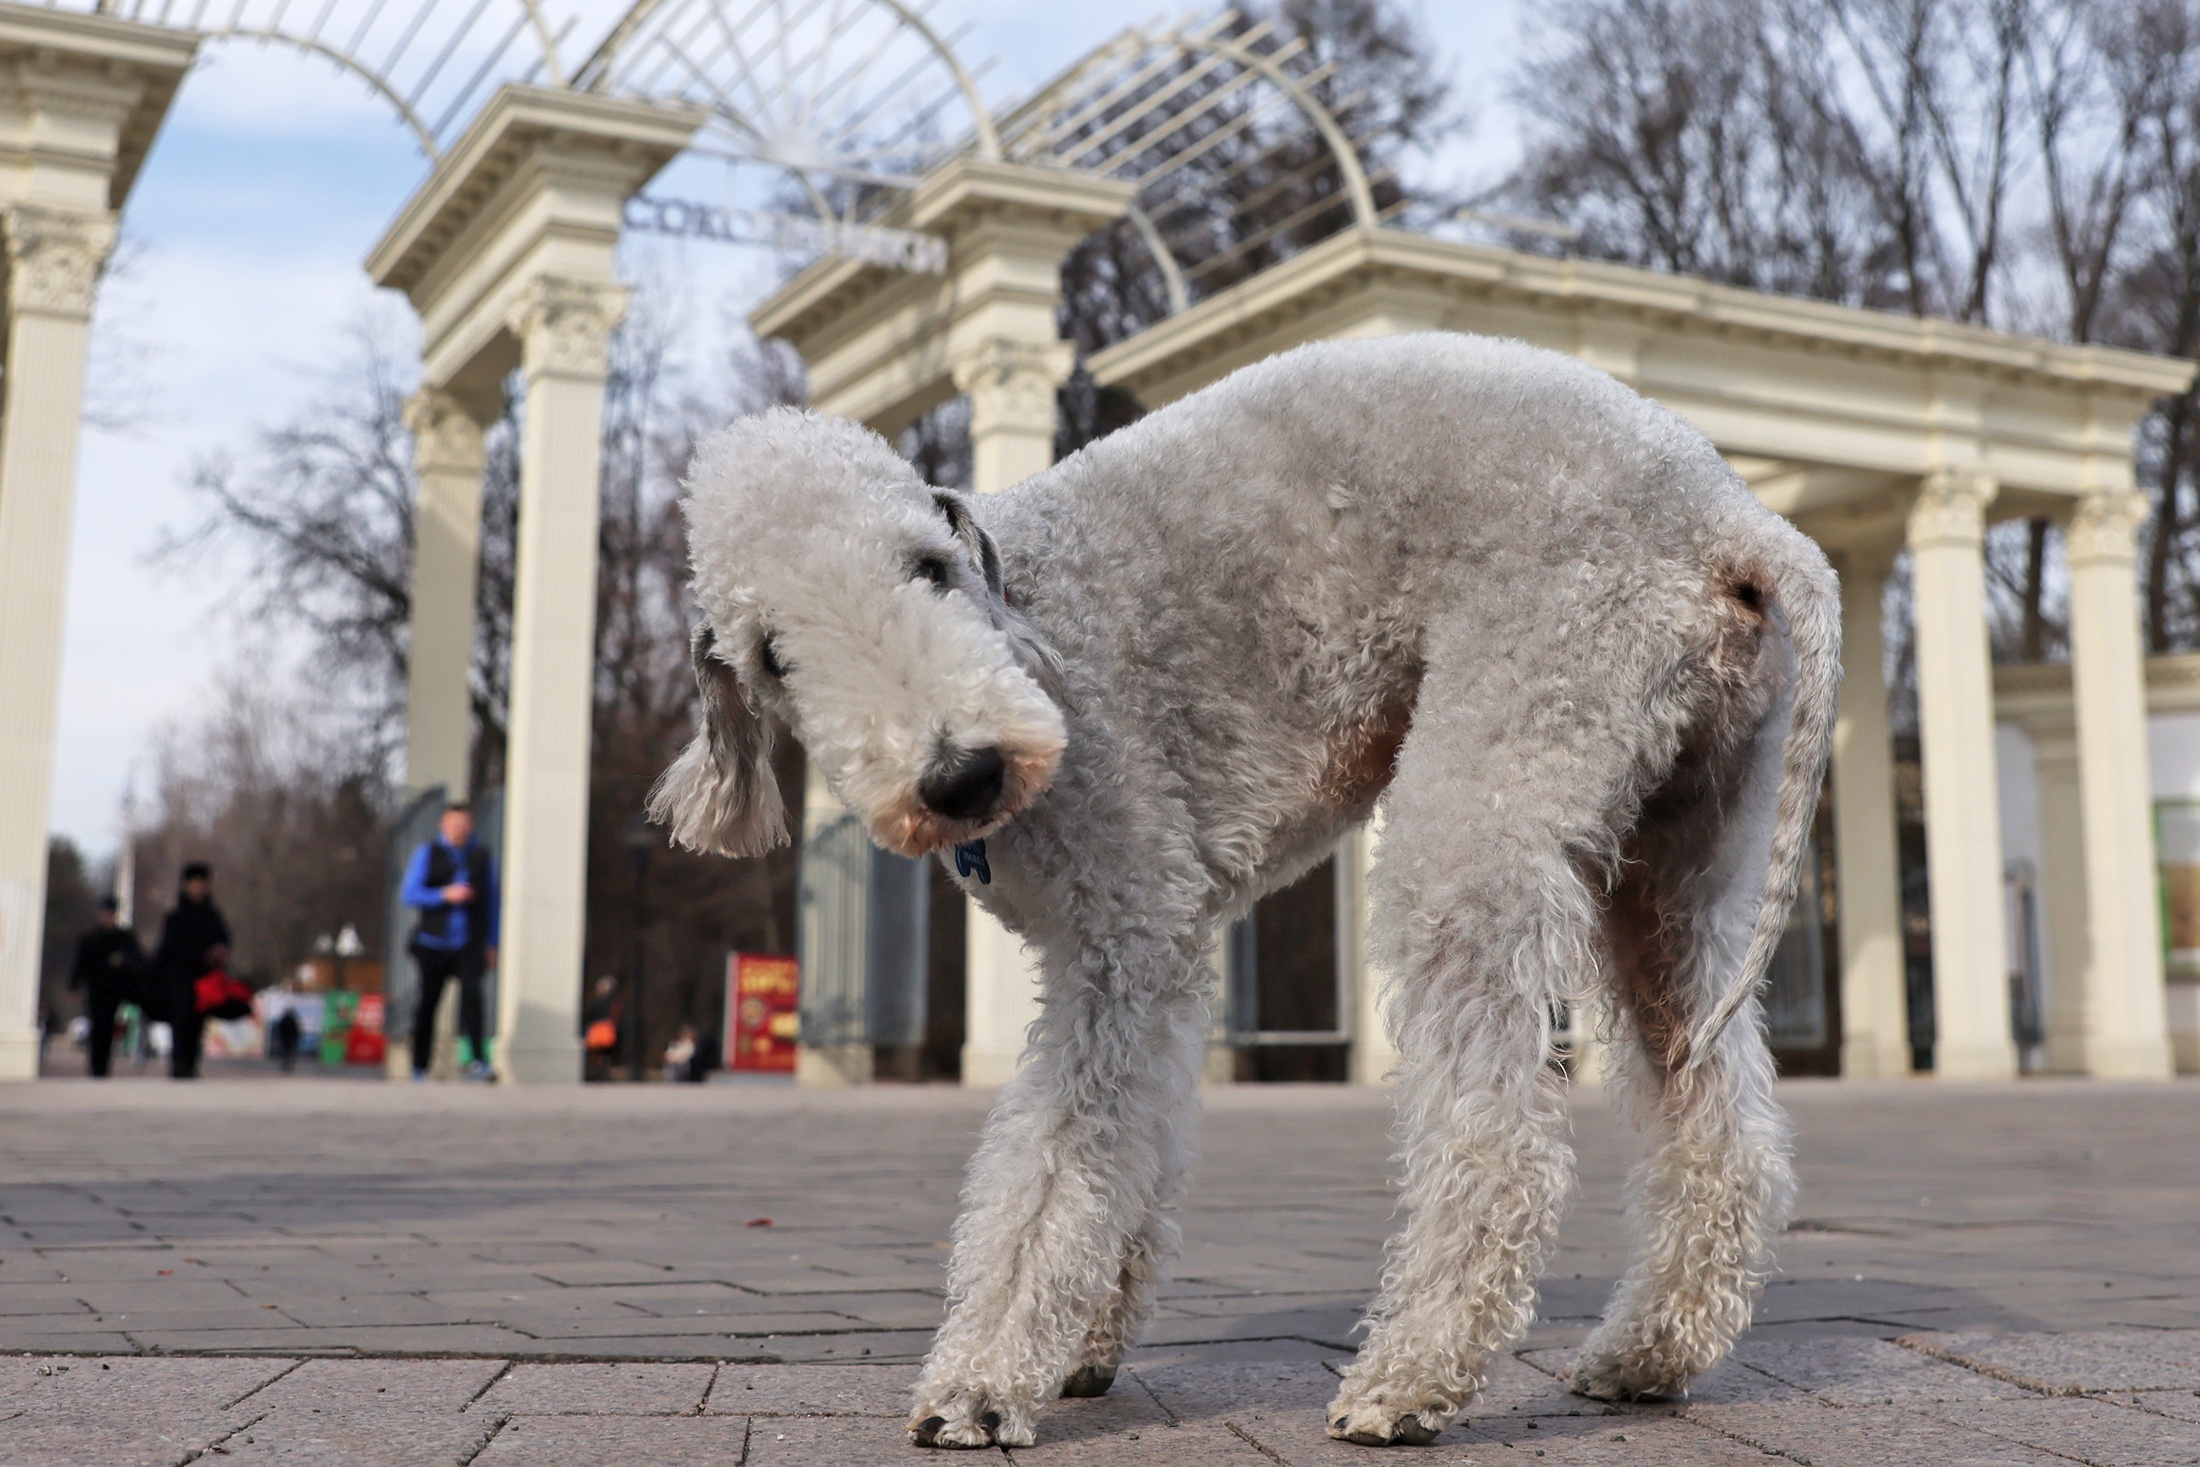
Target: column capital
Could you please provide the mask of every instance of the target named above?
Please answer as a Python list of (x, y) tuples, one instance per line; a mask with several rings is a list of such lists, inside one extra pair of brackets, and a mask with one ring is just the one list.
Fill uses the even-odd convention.
[(99, 278), (115, 241), (116, 224), (112, 216), (16, 204), (0, 212), (0, 232), (4, 232), (8, 270), (8, 305), (15, 311), (88, 318)]
[(1984, 535), (1984, 513), (1998, 493), (1999, 484), (1983, 470), (1973, 467), (1947, 467), (1924, 474), (1907, 522), (1907, 539), (1912, 548), (1939, 546), (1981, 546)]
[(506, 324), (521, 342), (523, 371), (530, 377), (543, 373), (602, 378), (608, 374), (610, 340), (627, 307), (631, 291), (621, 284), (545, 276), (529, 281), (507, 312)]
[(1056, 390), (1069, 378), (1075, 364), (1074, 346), (1062, 341), (1037, 342), (995, 337), (983, 341), (955, 361), (949, 370), (955, 387), (971, 399), (973, 437), (1005, 429), (1044, 429), (1050, 436), (1054, 430)]
[(2090, 565), (2131, 565), (2136, 561), (2138, 531), (2151, 510), (2147, 496), (2128, 487), (2089, 493), (2078, 500), (2065, 525), (2066, 553), (2072, 567)]
[(460, 395), (445, 388), (425, 386), (405, 401), (403, 423), (415, 438), (415, 462), (423, 471), (480, 472), (485, 464), (484, 425)]

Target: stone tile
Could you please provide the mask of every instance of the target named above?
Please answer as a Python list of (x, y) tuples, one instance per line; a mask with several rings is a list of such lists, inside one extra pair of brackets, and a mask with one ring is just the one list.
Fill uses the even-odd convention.
[(316, 1408), (338, 1403), (355, 1410), (377, 1409), (377, 1398), (389, 1398), (386, 1404), (409, 1411), (456, 1414), (501, 1375), (506, 1368), (503, 1361), (376, 1359), (350, 1360), (321, 1359), (307, 1361), (239, 1403), (255, 1410)]
[(1141, 1346), (1132, 1350), (1127, 1358), (1134, 1365), (1156, 1367), (1185, 1364), (1221, 1365), (1277, 1363), (1318, 1365), (1324, 1362), (1348, 1363), (1354, 1352), (1348, 1348), (1299, 1339), (1269, 1339), (1247, 1340), (1223, 1339), (1210, 1341), (1182, 1342), (1166, 1346)]
[[(474, 1461), (477, 1467), (661, 1467), (729, 1467), (742, 1461), (750, 1424), (744, 1418), (529, 1416), (509, 1421)], [(890, 1460), (880, 1457), (839, 1457), (843, 1465)], [(820, 1463), (833, 1459), (807, 1458)]]
[(517, 1364), (467, 1409), (478, 1414), (675, 1415), (700, 1411), (717, 1367), (694, 1363), (641, 1363), (615, 1364), (577, 1363)]
[(1553, 1467), (1607, 1467), (1647, 1467), (1651, 1464), (1685, 1464), (1689, 1467), (1723, 1467), (1733, 1463), (1775, 1464), (1779, 1457), (1689, 1422), (1670, 1417), (1637, 1415), (1623, 1418), (1528, 1418), (1479, 1421), (1444, 1435), (1437, 1444), (1454, 1461), (1516, 1463), (1541, 1460)]
[(340, 1295), (318, 1295), (286, 1290), (278, 1305), (282, 1313), (305, 1327), (397, 1326), (468, 1324), (487, 1322), (482, 1315), (434, 1301), (409, 1292), (363, 1292)]
[(1216, 1424), (1241, 1418), (1254, 1419), (1282, 1412), (1304, 1415), (1318, 1424), (1321, 1412), (1337, 1390), (1338, 1376), (1312, 1362), (1274, 1362), (1231, 1365), (1133, 1365), (1120, 1375), (1111, 1395), (1143, 1386), (1175, 1419), (1188, 1424)]
[(291, 1367), (287, 1360), (42, 1359), (17, 1357), (0, 1359), (0, 1398), (21, 1412), (0, 1422), (0, 1461), (15, 1467), (96, 1462), (124, 1467), (140, 1463), (173, 1464), (221, 1439), (247, 1415), (224, 1408)]
[(321, 1467), (452, 1467), (472, 1459), (496, 1428), (496, 1420), (428, 1410), (353, 1408), (347, 1400), (323, 1406), (285, 1405), (241, 1420), (222, 1442), (221, 1462), (250, 1464), (312, 1464)]
[[(1048, 1433), (1055, 1420), (1051, 1414), (1041, 1419), (1038, 1444), (1032, 1448), (1011, 1450), (1004, 1454), (1010, 1461), (1035, 1464), (1090, 1464), (1094, 1467), (1246, 1467), (1266, 1467), (1277, 1458), (1227, 1426), (1138, 1426), (1108, 1435), (1057, 1440)], [(758, 1421), (759, 1430), (768, 1423)]]
[[(858, 1464), (907, 1463), (914, 1457), (902, 1419), (762, 1417), (748, 1421), (748, 1445), (743, 1467), (854, 1467)], [(983, 1453), (971, 1460), (984, 1461)]]
[(1863, 1338), (1765, 1339), (1750, 1337), (1738, 1344), (1735, 1360), (1796, 1388), (1809, 1391), (1834, 1404), (1848, 1406), (2001, 1399), (2024, 1396), (2024, 1388), (1881, 1340)]
[(77, 1287), (57, 1280), (34, 1283), (21, 1283), (0, 1279), (0, 1318), (14, 1319), (31, 1316), (78, 1315), (94, 1312), (84, 1301)]
[(0, 1400), (30, 1412), (112, 1410), (119, 1413), (174, 1414), (219, 1410), (249, 1396), (294, 1367), (296, 1361), (274, 1358), (117, 1358), (0, 1356)]
[(906, 1365), (729, 1365), (720, 1368), (704, 1409), (706, 1413), (723, 1415), (876, 1416), (906, 1422), (917, 1371)]
[(81, 1467), (90, 1462), (106, 1467), (166, 1467), (186, 1460), (228, 1434), (234, 1424), (216, 1415), (159, 1415), (125, 1416), (114, 1412), (48, 1413), (29, 1411), (0, 1420), (0, 1459), (13, 1467)]
[(530, 1348), (530, 1342), (508, 1330), (491, 1325), (327, 1327), (313, 1330), (300, 1326), (277, 1328), (263, 1325), (259, 1328), (138, 1330), (129, 1326), (129, 1338), (145, 1351), (177, 1354), (293, 1352), (299, 1354), (373, 1353), (462, 1355), (508, 1357), (517, 1349)]
[(2119, 1393), (2105, 1398), (2179, 1421), (2200, 1424), (2200, 1391), (2173, 1390), (2135, 1393)]
[(1690, 1409), (1688, 1419), (1745, 1444), (1817, 1467), (1888, 1467), (1892, 1464), (1930, 1463), (1938, 1467), (2042, 1467), (2066, 1460), (1957, 1423), (1894, 1407), (1837, 1407), (1806, 1399), (1787, 1402)]
[(2153, 1467), (2200, 1462), (2200, 1424), (2174, 1420), (2104, 1398), (2033, 1398), (2022, 1400), (1936, 1405), (1919, 1409), (1940, 1419), (1952, 1421), (2012, 1441), (2105, 1467)]
[(2200, 1360), (2180, 1356), (2173, 1343), (2145, 1331), (2095, 1331), (2060, 1334), (1935, 1334), (1907, 1337), (1905, 1346), (2039, 1390), (2068, 1392), (2200, 1388)]

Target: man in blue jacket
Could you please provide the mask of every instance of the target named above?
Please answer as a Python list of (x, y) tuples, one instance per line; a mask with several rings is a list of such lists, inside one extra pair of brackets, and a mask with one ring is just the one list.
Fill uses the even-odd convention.
[(500, 893), (490, 854), (473, 841), (473, 818), (465, 802), (446, 805), (435, 838), (423, 843), (407, 867), (400, 899), (421, 913), (409, 946), (420, 977), (411, 1041), (412, 1078), (424, 1081), (431, 1060), (436, 1011), (447, 982), (455, 976), (459, 984), (459, 1025), (472, 1050), (466, 1072), (468, 1079), (489, 1079), (482, 977), (496, 962)]

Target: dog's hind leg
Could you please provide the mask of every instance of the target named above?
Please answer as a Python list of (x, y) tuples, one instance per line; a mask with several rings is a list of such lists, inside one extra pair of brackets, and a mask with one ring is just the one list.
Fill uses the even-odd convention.
[(1397, 1099), (1404, 1226), (1389, 1244), (1380, 1292), (1369, 1313), (1370, 1333), (1328, 1413), (1329, 1435), (1369, 1446), (1427, 1443), (1481, 1390), (1493, 1358), (1524, 1334), (1573, 1178), (1562, 1077), (1551, 1061), (1552, 1005), (1581, 986), (1595, 962), (1597, 907), (1590, 875), (1613, 855), (1613, 809), (1628, 791), (1642, 681), (1600, 675), (1594, 646), (1535, 646), (1535, 626), (1490, 642), (1517, 648), (1521, 665), (1553, 669), (1538, 682), (1505, 665), (1478, 679), (1444, 674), (1433, 650), (1414, 725), (1400, 756), (1374, 881), (1379, 959), (1392, 980), (1389, 1020), (1401, 1053)]
[(1680, 1064), (1696, 1024), (1735, 980), (1759, 912), (1772, 814), (1765, 785), (1785, 720), (1773, 720), (1751, 739), (1721, 740), (1716, 728), (1699, 729), (1631, 831), (1607, 912), (1610, 994), (1626, 1042), (1615, 1047), (1614, 1094), (1651, 1138), (1651, 1150), (1629, 1178), (1629, 1211), (1636, 1254), (1575, 1366), (1575, 1390), (1605, 1399), (1672, 1396), (1717, 1362), (1747, 1324), (1793, 1192), (1788, 1124), (1771, 1094), (1774, 1070), (1754, 1000), (1691, 1071)]
[[(1045, 962), (1042, 1014), (1024, 1067), (1002, 1093), (968, 1173), (949, 1273), (949, 1311), (917, 1385), (911, 1435), (919, 1444), (938, 1446), (1031, 1445), (1037, 1410), (1065, 1387), (1094, 1392), (1115, 1367), (1151, 1308), (1153, 1287), (1175, 1247), (1175, 1227), (1166, 1208), (1180, 1189), (1207, 1023), (1209, 972), (1203, 935), (1188, 919), (1179, 938), (1144, 930), (1116, 940), (1089, 939)], [(1143, 909), (1166, 911), (1166, 898)]]

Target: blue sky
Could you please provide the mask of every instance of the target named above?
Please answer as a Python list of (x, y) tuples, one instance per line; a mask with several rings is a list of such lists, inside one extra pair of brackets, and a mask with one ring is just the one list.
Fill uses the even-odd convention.
[[(164, 724), (189, 724), (226, 674), (248, 666), (281, 669), (284, 649), (232, 614), (235, 568), (204, 560), (184, 569), (148, 563), (153, 546), (196, 519), (189, 476), (210, 453), (246, 454), (257, 430), (285, 423), (323, 389), (323, 374), (362, 324), (404, 340), (412, 322), (402, 298), (372, 288), (359, 262), (425, 173), (427, 165), (391, 112), (356, 81), (295, 53), (231, 44), (211, 48), (183, 89), (125, 212), (123, 251), (101, 294), (94, 325), (91, 409), (122, 426), (88, 426), (82, 441), (50, 826), (99, 855), (114, 849), (124, 788), (135, 769), (142, 787), (154, 739)], [(1023, 93), (1144, 12), (1037, 0), (943, 0), (932, 18), (971, 27), (957, 49), (968, 64), (995, 57), (980, 87), (995, 102)], [(1447, 177), (1488, 177), (1513, 151), (1494, 94), (1518, 48), (1516, 0), (1418, 0), (1421, 18), (1478, 123), (1470, 139), (1430, 165)], [(651, 242), (630, 250), (633, 266), (672, 283), (702, 321), (737, 312), (773, 279), (774, 262), (757, 251)]]

